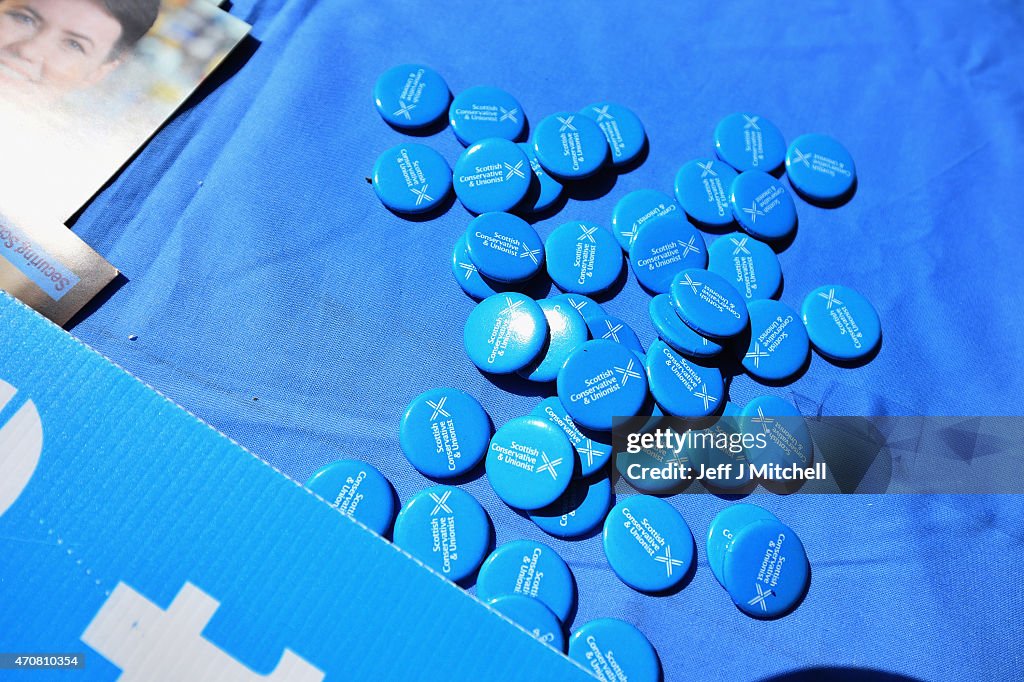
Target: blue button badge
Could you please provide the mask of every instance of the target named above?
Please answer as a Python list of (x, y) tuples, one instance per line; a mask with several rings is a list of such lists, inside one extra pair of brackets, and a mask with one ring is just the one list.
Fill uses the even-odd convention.
[(636, 353), (643, 354), (644, 350), (635, 332), (622, 319), (609, 315), (603, 315), (587, 321), (593, 339), (606, 339), (623, 345)]
[(661, 666), (654, 648), (643, 634), (629, 623), (614, 618), (601, 618), (587, 623), (571, 635), (569, 643), (569, 657), (581, 665), (599, 680), (618, 682), (624, 680), (631, 682), (661, 682)]
[(571, 444), (561, 429), (541, 417), (526, 416), (512, 419), (497, 430), (491, 441), (485, 463), (488, 480), (498, 496), (511, 507), (524, 510), (539, 509), (554, 502), (567, 488), (573, 473), (575, 457)]
[(399, 438), (403, 452), (411, 464), (424, 475), (437, 479), (454, 478), (468, 472), (482, 460), (488, 446), (491, 433), (490, 419), (478, 401), (467, 393), (453, 388), (440, 388), (427, 391), (416, 397), (409, 405), (401, 420)]
[(797, 221), (796, 208), (792, 197), (783, 184), (770, 175), (759, 171), (749, 171), (740, 174), (732, 183), (730, 198), (736, 220), (745, 231), (756, 238), (769, 241), (784, 239), (796, 229)]
[(843, 198), (853, 187), (856, 177), (856, 173), (853, 158), (843, 145), (830, 136), (819, 134), (807, 134), (799, 137), (791, 143), (786, 156), (786, 172), (792, 185), (798, 193), (812, 201), (826, 202)]
[(738, 532), (754, 521), (769, 520), (778, 520), (771, 512), (759, 506), (746, 503), (736, 503), (728, 506), (716, 515), (709, 526), (706, 548), (709, 567), (719, 584), (724, 586), (723, 565), (725, 555)]
[(481, 567), (476, 584), (477, 596), (484, 601), (503, 595), (516, 594), (537, 599), (551, 610), (560, 621), (566, 621), (576, 600), (576, 586), (572, 573), (562, 558), (549, 545), (529, 540), (518, 540), (501, 545), (485, 561)]
[(394, 67), (383, 73), (378, 79), (374, 88), (374, 100), (379, 113), (385, 121), (399, 129), (416, 129), (426, 127), (439, 120), (447, 111), (451, 95), (446, 82), (436, 71), (425, 66), (413, 64), (407, 64)]
[(557, 301), (550, 298), (537, 301), (545, 315), (549, 331), (548, 341), (545, 349), (538, 358), (517, 372), (522, 376), (532, 381), (544, 382), (555, 381), (558, 373), (568, 356), (579, 346), (589, 339), (589, 331), (586, 323), (580, 314), (565, 301)]
[(804, 300), (801, 312), (811, 342), (821, 355), (833, 360), (846, 361), (858, 360), (871, 354), (881, 341), (882, 335), (879, 317), (871, 303), (855, 290), (837, 285), (826, 285), (811, 291)]
[(625, 252), (629, 252), (642, 226), (649, 221), (678, 210), (678, 207), (673, 199), (663, 192), (649, 189), (643, 189), (631, 192), (625, 196), (618, 202), (613, 210), (611, 226), (613, 234)]
[(581, 114), (597, 123), (603, 132), (609, 146), (612, 163), (617, 166), (628, 164), (636, 159), (643, 149), (646, 136), (642, 123), (634, 112), (622, 105), (606, 102), (600, 102), (581, 109)]
[(717, 356), (722, 350), (722, 346), (690, 329), (679, 317), (675, 310), (675, 306), (669, 294), (659, 294), (651, 299), (649, 306), (649, 313), (655, 328), (660, 338), (675, 351), (687, 357), (698, 359), (703, 359)]
[(813, 443), (803, 417), (794, 405), (783, 399), (773, 396), (760, 396), (749, 402), (742, 410), (739, 422), (744, 432), (750, 434), (763, 434), (765, 438), (765, 447), (748, 447), (747, 455), (751, 463), (758, 466), (766, 465), (787, 468), (795, 465), (801, 468), (810, 467), (813, 463)]
[(609, 155), (608, 144), (602, 130), (593, 120), (572, 112), (560, 112), (546, 117), (539, 122), (533, 135), (535, 152), (538, 160), (547, 172), (559, 179), (581, 179), (594, 174), (603, 166)]
[(515, 140), (523, 131), (525, 118), (520, 104), (511, 94), (499, 88), (484, 86), (476, 86), (461, 92), (454, 98), (449, 109), (449, 121), (454, 133), (462, 144), (468, 146), (487, 138), (499, 138), (507, 140)]
[(464, 331), (464, 346), (471, 361), (482, 371), (498, 374), (506, 374), (518, 371), (535, 360), (542, 352), (548, 336), (548, 327), (543, 311), (537, 303), (528, 297), (516, 291), (495, 295), (481, 301), (468, 316)]
[(565, 639), (561, 624), (555, 615), (541, 602), (532, 598), (514, 594), (496, 597), (487, 601), (487, 604), (531, 634), (538, 640), (561, 652), (565, 652)]
[(553, 282), (562, 290), (569, 293), (594, 294), (607, 290), (616, 280), (623, 268), (623, 255), (618, 243), (609, 231), (595, 224), (575, 221), (562, 224), (551, 233), (545, 243), (547, 270)]
[(479, 301), (498, 292), (496, 285), (483, 278), (479, 273), (478, 269), (472, 261), (466, 248), (466, 234), (461, 234), (458, 239), (453, 249), (451, 266), (453, 275), (459, 285), (465, 293), (474, 299)]
[(398, 213), (415, 214), (427, 212), (440, 204), (448, 195), (452, 188), (452, 173), (446, 161), (439, 153), (424, 145), (415, 143), (407, 143), (390, 148), (378, 157), (373, 169), (372, 185), (381, 202), (388, 208)]
[(565, 493), (552, 504), (539, 510), (532, 511), (528, 514), (537, 526), (550, 535), (560, 538), (576, 538), (590, 533), (602, 525), (612, 505), (614, 497), (610, 481), (607, 477), (575, 478)]
[(791, 528), (776, 520), (753, 521), (737, 532), (725, 555), (723, 566), (724, 585), (737, 607), (749, 615), (762, 618), (772, 618), (785, 614), (797, 604), (807, 589), (810, 574), (806, 553), (800, 539)]
[(491, 523), (485, 511), (472, 495), (453, 486), (438, 485), (419, 492), (408, 501), (399, 513), (395, 522), (394, 541), (396, 545), (452, 581), (462, 580), (477, 570), (487, 553), (491, 536)]
[(748, 300), (774, 298), (778, 293), (782, 285), (782, 271), (778, 258), (775, 253), (768, 245), (742, 233), (731, 233), (718, 238), (708, 249), (709, 257), (708, 269), (729, 281)]
[(643, 406), (647, 396), (647, 383), (642, 366), (635, 354), (625, 346), (606, 339), (597, 339), (586, 343), (573, 352), (560, 372), (557, 381), (557, 391), (559, 399), (575, 422), (582, 427), (602, 431), (611, 431), (615, 416), (631, 417), (637, 415)]
[(742, 362), (744, 369), (753, 377), (769, 381), (781, 381), (791, 378), (799, 372), (808, 359), (810, 348), (807, 332), (798, 314), (788, 306), (776, 300), (755, 300), (748, 305), (751, 333), (749, 345)]
[(696, 364), (681, 356), (660, 340), (652, 343), (647, 355), (646, 369), (652, 395), (664, 411), (668, 414), (680, 417), (693, 418), (710, 415), (718, 409), (724, 399), (724, 380), (720, 369)]
[(545, 171), (538, 161), (532, 143), (519, 143), (519, 147), (528, 157), (532, 171), (536, 179), (536, 185), (533, 182), (521, 209), (531, 212), (542, 212), (551, 207), (561, 196), (564, 187), (559, 182)]
[(380, 535), (384, 535), (391, 526), (395, 515), (394, 492), (388, 480), (373, 466), (365, 462), (350, 459), (337, 461), (318, 470), (305, 484), (308, 488), (348, 516), (358, 521)]
[(783, 163), (786, 152), (786, 145), (784, 137), (777, 127), (768, 120), (754, 114), (736, 113), (723, 118), (717, 125), (714, 134), (715, 147), (718, 157), (738, 171), (760, 170), (770, 173), (778, 169)]
[(455, 193), (466, 208), (473, 213), (508, 211), (517, 206), (526, 196), (530, 186), (531, 172), (529, 160), (516, 143), (501, 138), (487, 138), (470, 146), (461, 154), (454, 167), (454, 185)]
[(533, 227), (519, 217), (506, 213), (483, 213), (471, 221), (466, 232), (466, 246), (471, 259), (482, 275), (500, 282), (518, 282), (531, 278), (538, 272), (544, 261), (543, 243)]
[(544, 418), (562, 430), (573, 445), (581, 465), (581, 475), (585, 477), (592, 475), (605, 467), (611, 459), (612, 446), (606, 434), (600, 434), (591, 432), (583, 433), (568, 414), (557, 396), (544, 399), (530, 414)]
[(603, 539), (605, 554), (612, 569), (624, 583), (640, 591), (657, 592), (673, 587), (683, 580), (693, 564), (695, 556), (694, 540), (691, 531), (682, 516), (666, 500), (646, 495), (633, 495), (617, 503), (605, 521)]
[(606, 314), (601, 306), (589, 297), (581, 294), (563, 294), (552, 297), (552, 300), (565, 300), (588, 322), (596, 317)]
[(676, 274), (687, 268), (704, 268), (707, 264), (707, 250), (702, 235), (678, 212), (672, 212), (664, 216), (650, 220), (640, 228), (629, 254), (630, 265), (640, 284), (649, 291), (656, 293), (667, 293)]
[(729, 282), (720, 276), (709, 271), (694, 269), (689, 269), (679, 273), (673, 281), (671, 291), (677, 314), (693, 330), (712, 339), (722, 339), (736, 336), (746, 328), (749, 319), (745, 299)]
[(723, 162), (710, 159), (697, 159), (682, 165), (675, 178), (675, 192), (677, 200), (687, 214), (699, 224), (718, 228), (730, 225), (733, 221), (733, 215), (729, 199), (731, 185), (737, 174), (735, 170)]

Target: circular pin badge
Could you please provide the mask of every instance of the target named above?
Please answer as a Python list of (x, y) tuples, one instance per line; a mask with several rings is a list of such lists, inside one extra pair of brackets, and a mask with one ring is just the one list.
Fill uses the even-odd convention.
[(738, 232), (721, 236), (708, 248), (709, 260), (708, 269), (726, 279), (741, 293), (748, 303), (752, 300), (774, 298), (782, 287), (782, 271), (778, 258), (775, 253), (768, 245), (744, 234)]
[(746, 503), (736, 503), (728, 506), (716, 515), (709, 526), (706, 548), (709, 567), (719, 584), (724, 586), (723, 565), (725, 555), (739, 531), (755, 521), (772, 520), (779, 520), (771, 512), (759, 506)]
[(649, 221), (679, 210), (674, 200), (666, 194), (657, 190), (643, 189), (631, 192), (625, 196), (618, 202), (613, 210), (611, 226), (613, 234), (624, 251), (628, 253), (639, 232), (640, 228)]
[(582, 315), (585, 321), (589, 321), (606, 313), (601, 306), (589, 297), (581, 294), (562, 294), (552, 297), (552, 300), (565, 301)]
[(733, 221), (733, 215), (729, 199), (731, 185), (738, 173), (724, 162), (710, 159), (696, 159), (683, 165), (676, 174), (674, 187), (677, 200), (687, 214), (699, 224), (718, 228), (730, 225)]
[(769, 173), (778, 169), (783, 163), (786, 152), (786, 144), (783, 135), (773, 123), (757, 115), (744, 113), (735, 113), (724, 118), (717, 125), (714, 134), (714, 141), (718, 157), (738, 171), (761, 170)]
[(697, 269), (689, 269), (681, 272), (675, 277), (671, 286), (671, 293), (677, 314), (690, 328), (702, 335), (715, 339), (724, 339), (738, 335), (747, 327), (749, 316), (744, 298), (729, 282), (720, 276), (709, 271)]
[(792, 197), (782, 184), (772, 176), (760, 171), (748, 171), (741, 174), (732, 182), (730, 200), (736, 220), (745, 231), (756, 238), (769, 241), (783, 239), (791, 235), (796, 228), (797, 222), (796, 208)]
[(623, 345), (636, 353), (643, 354), (644, 350), (635, 332), (623, 321), (615, 316), (604, 315), (590, 320), (587, 323), (593, 338), (609, 340)]
[(807, 361), (810, 350), (808, 335), (799, 315), (787, 305), (775, 300), (755, 300), (748, 305), (751, 333), (749, 345), (742, 361), (743, 368), (753, 377), (769, 381), (782, 381), (795, 376)]
[(856, 173), (853, 158), (843, 145), (830, 136), (819, 134), (806, 134), (795, 139), (790, 145), (786, 155), (786, 172), (791, 184), (798, 193), (812, 201), (824, 202), (837, 200), (848, 194), (853, 187), (856, 177)]
[(482, 371), (497, 374), (508, 374), (524, 368), (541, 355), (548, 336), (548, 327), (543, 311), (537, 303), (528, 297), (517, 292), (508, 292), (489, 297), (480, 302), (468, 316), (464, 330), (464, 346), (471, 361)]
[(547, 210), (560, 198), (563, 191), (563, 185), (545, 171), (538, 161), (532, 143), (519, 143), (519, 147), (527, 156), (533, 173), (536, 179), (536, 184), (532, 183), (522, 206), (523, 209), (529, 212), (541, 212)]
[(546, 117), (539, 122), (533, 135), (535, 153), (539, 162), (548, 173), (560, 179), (581, 179), (594, 174), (603, 166), (609, 155), (608, 144), (602, 130), (593, 120), (572, 112), (560, 112)]
[(614, 618), (603, 618), (588, 622), (571, 635), (569, 642), (569, 657), (589, 671), (599, 680), (638, 682), (661, 682), (661, 666), (655, 649), (641, 632), (629, 623)]
[(789, 612), (801, 599), (807, 588), (810, 576), (806, 552), (799, 538), (791, 528), (776, 520), (760, 520), (751, 523), (738, 531), (725, 553), (722, 573), (726, 589), (738, 608), (751, 616), (763, 618), (774, 618)]
[(376, 82), (373, 93), (376, 107), (382, 118), (392, 126), (405, 130), (419, 129), (430, 125), (442, 118), (447, 111), (451, 95), (447, 84), (437, 72), (426, 66), (414, 64), (407, 64), (394, 67), (384, 72)]
[(659, 294), (651, 299), (648, 310), (653, 324), (660, 338), (670, 347), (677, 352), (687, 357), (698, 359), (703, 359), (716, 356), (723, 350), (722, 346), (690, 329), (680, 318), (676, 312), (674, 302), (669, 294)]
[(529, 513), (531, 520), (542, 530), (552, 536), (560, 538), (576, 538), (590, 533), (602, 525), (612, 505), (614, 497), (610, 480), (606, 477), (573, 479), (565, 493), (551, 505)]
[(604, 525), (603, 542), (606, 556), (612, 569), (623, 582), (633, 588), (645, 592), (657, 592), (673, 587), (683, 580), (693, 564), (695, 557), (693, 536), (683, 517), (666, 500), (646, 495), (635, 495), (618, 502), (608, 515)]
[(493, 295), (498, 292), (494, 285), (480, 275), (478, 269), (472, 261), (466, 248), (466, 235), (462, 234), (456, 242), (452, 255), (452, 273), (459, 285), (466, 294), (478, 301)]
[(855, 290), (837, 285), (826, 285), (811, 291), (804, 300), (802, 307), (802, 316), (811, 342), (821, 355), (832, 360), (849, 361), (861, 359), (871, 354), (881, 342), (882, 332), (878, 315), (871, 303)]
[(567, 620), (575, 603), (577, 590), (572, 573), (562, 558), (546, 544), (528, 540), (519, 540), (507, 543), (497, 548), (485, 561), (481, 567), (476, 584), (477, 596), (485, 601), (502, 595), (515, 594), (537, 599), (551, 610), (560, 621)]
[(606, 102), (599, 102), (586, 107), (580, 111), (581, 114), (597, 123), (604, 134), (608, 144), (612, 163), (616, 166), (628, 164), (636, 159), (642, 152), (646, 138), (643, 125), (634, 112), (622, 105)]
[(656, 293), (665, 293), (669, 291), (673, 279), (678, 272), (688, 268), (704, 268), (707, 264), (707, 251), (702, 235), (677, 211), (651, 220), (640, 228), (629, 254), (630, 265), (640, 284), (649, 291)]
[(585, 343), (572, 353), (559, 373), (557, 380), (557, 393), (561, 402), (575, 422), (582, 427), (602, 431), (612, 431), (615, 416), (630, 417), (637, 415), (644, 405), (647, 395), (647, 383), (642, 366), (635, 355), (625, 346), (607, 339), (597, 339)]
[(398, 213), (413, 214), (424, 213), (438, 206), (448, 195), (452, 188), (452, 173), (446, 161), (438, 152), (422, 144), (406, 143), (387, 150), (378, 157), (373, 169), (372, 185), (380, 201), (388, 208)]
[(544, 261), (543, 243), (533, 227), (519, 217), (507, 213), (495, 212), (482, 214), (471, 220), (466, 233), (466, 246), (471, 259), (482, 275), (500, 282), (520, 282), (533, 277), (540, 269)]
[(686, 359), (659, 340), (653, 343), (647, 355), (646, 369), (652, 395), (667, 414), (679, 417), (695, 418), (713, 414), (723, 402), (725, 392), (723, 375), (719, 369), (696, 364)]
[(457, 582), (469, 576), (479, 568), (488, 551), (492, 531), (490, 520), (485, 511), (472, 495), (458, 488), (441, 484), (419, 492), (406, 503), (396, 518), (393, 543), (449, 579)]
[(531, 634), (536, 639), (561, 652), (565, 652), (565, 639), (561, 623), (548, 607), (538, 600), (520, 595), (513, 594), (500, 596), (487, 600), (487, 604)]
[(491, 424), (487, 413), (477, 400), (465, 392), (452, 388), (438, 388), (421, 393), (409, 405), (401, 420), (399, 438), (402, 451), (413, 467), (426, 476), (437, 479), (444, 479), (457, 477), (471, 470), (482, 460), (490, 440)]
[(617, 242), (610, 232), (594, 224), (574, 221), (562, 224), (551, 233), (545, 243), (547, 271), (553, 282), (562, 290), (570, 293), (593, 294), (607, 290), (615, 282), (622, 270), (623, 264), (622, 252)]
[(531, 381), (548, 382), (556, 380), (558, 372), (571, 352), (588, 340), (589, 332), (586, 323), (580, 314), (566, 302), (544, 299), (537, 302), (544, 313), (549, 331), (548, 341), (545, 349), (532, 363), (517, 371), (521, 376)]
[(573, 446), (581, 465), (581, 476), (590, 476), (604, 468), (611, 459), (612, 446), (607, 435), (581, 431), (566, 411), (557, 396), (544, 399), (530, 414), (545, 419), (562, 430)]
[(526, 416), (513, 419), (498, 429), (491, 441), (485, 463), (488, 480), (498, 496), (511, 507), (524, 510), (539, 509), (554, 502), (568, 487), (574, 469), (574, 453), (571, 444), (561, 429), (541, 417)]
[(357, 460), (340, 460), (318, 470), (306, 483), (306, 487), (321, 497), (347, 516), (356, 520), (380, 535), (384, 535), (391, 526), (395, 515), (394, 492), (388, 480), (373, 465)]
[(783, 399), (773, 396), (761, 396), (749, 402), (742, 410), (739, 422), (743, 432), (756, 435), (763, 434), (764, 445), (747, 448), (747, 455), (750, 462), (758, 466), (767, 465), (774, 467), (788, 468), (794, 465), (801, 468), (810, 467), (813, 463), (813, 443), (803, 417), (794, 405)]
[(513, 141), (522, 134), (524, 127), (524, 117), (520, 103), (509, 93), (499, 88), (484, 86), (476, 86), (460, 92), (452, 101), (449, 111), (449, 121), (454, 134), (463, 145), (468, 146), (487, 138), (498, 138)]
[(530, 170), (529, 160), (516, 143), (501, 138), (487, 138), (470, 146), (464, 150), (455, 164), (453, 182), (456, 195), (468, 210), (477, 214), (508, 211), (515, 207), (526, 197), (530, 184)]

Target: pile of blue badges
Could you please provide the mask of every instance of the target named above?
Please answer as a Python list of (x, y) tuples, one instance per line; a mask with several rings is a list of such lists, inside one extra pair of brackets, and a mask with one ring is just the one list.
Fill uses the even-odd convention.
[(717, 580), (727, 591), (737, 608), (749, 615), (759, 618), (775, 618), (792, 610), (803, 598), (808, 588), (810, 575), (808, 559), (802, 543), (794, 531), (776, 518), (774, 514), (756, 505), (739, 503), (727, 507), (715, 517), (709, 528), (706, 546), (709, 567)]
[[(788, 143), (778, 127), (759, 113), (734, 113), (720, 120), (711, 138), (716, 157), (697, 157), (678, 168), (670, 194), (657, 189), (636, 189), (619, 198), (609, 220), (571, 220), (534, 228), (539, 212), (556, 213), (567, 184), (583, 182), (607, 170), (626, 172), (644, 159), (648, 137), (637, 114), (621, 104), (603, 101), (539, 118), (526, 141), (526, 117), (518, 98), (495, 86), (470, 87), (452, 97), (443, 77), (424, 65), (403, 65), (383, 73), (373, 91), (381, 118), (400, 131), (432, 131), (446, 121), (464, 149), (452, 165), (433, 149), (413, 141), (384, 151), (373, 168), (372, 185), (383, 204), (399, 215), (441, 212), (452, 192), (473, 216), (451, 247), (451, 272), (462, 290), (478, 302), (466, 319), (462, 341), (468, 358), (481, 372), (548, 384), (548, 392), (530, 414), (509, 419), (495, 430), (486, 411), (472, 396), (453, 388), (431, 389), (412, 399), (399, 427), (402, 450), (413, 467), (435, 482), (455, 482), (482, 464), (496, 496), (553, 538), (590, 538), (601, 528), (608, 566), (625, 584), (646, 595), (666, 595), (683, 586), (696, 567), (695, 538), (675, 505), (661, 498), (639, 493), (616, 502), (608, 468), (615, 454), (610, 433), (621, 418), (668, 415), (691, 419), (731, 417), (701, 428), (706, 431), (741, 430), (764, 435), (767, 446), (738, 454), (696, 446), (679, 455), (688, 463), (750, 462), (756, 465), (811, 466), (815, 447), (800, 412), (788, 401), (764, 395), (741, 407), (729, 402), (727, 375), (741, 371), (765, 385), (795, 382), (811, 365), (811, 349), (838, 366), (869, 361), (881, 346), (879, 315), (865, 298), (847, 286), (828, 284), (805, 294), (800, 308), (781, 301), (784, 277), (778, 255), (798, 234), (797, 198), (828, 207), (850, 200), (857, 183), (853, 157), (841, 143), (826, 135), (809, 133)], [(393, 529), (394, 543), (453, 581), (465, 583), (475, 574), (479, 599), (603, 679), (660, 680), (659, 658), (645, 636), (625, 621), (602, 617), (565, 636), (578, 594), (572, 570), (550, 546), (521, 539), (501, 545), (484, 560), (493, 538), (490, 520), (475, 498), (456, 486), (434, 485), (412, 496), (395, 516), (395, 491), (378, 471), (355, 460), (329, 464), (310, 479), (309, 488), (380, 535)], [(809, 566), (803, 546), (794, 531), (760, 506), (733, 503), (714, 518), (707, 536), (708, 565), (740, 611), (757, 618), (775, 618), (795, 608), (809, 587)], [(601, 306), (630, 275), (652, 296), (646, 311), (659, 337), (645, 349), (628, 322), (630, 312)], [(642, 493), (668, 495), (672, 487), (626, 478)], [(722, 483), (719, 493), (748, 489), (750, 477)], [(643, 450), (636, 459), (664, 466), (665, 456)], [(539, 300), (523, 292), (551, 291)]]

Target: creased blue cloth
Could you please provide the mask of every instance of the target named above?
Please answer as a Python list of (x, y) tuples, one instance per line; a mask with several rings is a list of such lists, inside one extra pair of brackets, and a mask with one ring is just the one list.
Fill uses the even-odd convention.
[[(798, 202), (799, 235), (781, 257), (785, 278), (783, 301), (798, 309), (804, 295), (820, 284), (841, 283), (865, 293), (878, 308), (886, 338), (877, 359), (861, 369), (840, 369), (814, 357), (808, 372), (790, 387), (768, 389), (740, 376), (730, 387), (734, 403), (772, 392), (791, 399), (807, 414), (1020, 414), (1024, 391), (1020, 202), (1024, 140), (1024, 6), (1016, 2), (829, 2), (802, 9), (800, 3), (368, 2), (333, 0), (238, 0), (230, 11), (254, 25), (253, 36), (217, 80), (179, 114), (86, 210), (73, 229), (124, 272), (128, 282), (72, 330), (80, 338), (300, 482), (328, 461), (364, 457), (387, 474), (403, 500), (430, 483), (409, 466), (398, 447), (398, 421), (409, 399), (429, 388), (451, 384), (478, 397), (497, 425), (531, 410), (550, 390), (516, 380), (492, 381), (475, 370), (462, 350), (462, 325), (474, 303), (461, 292), (450, 271), (451, 248), (471, 217), (458, 203), (436, 220), (412, 223), (382, 208), (366, 179), (379, 152), (408, 138), (386, 126), (374, 109), (370, 91), (377, 75), (394, 64), (420, 61), (441, 71), (454, 91), (487, 83), (516, 94), (533, 124), (549, 113), (610, 99), (632, 107), (648, 128), (651, 152), (643, 165), (536, 225), (543, 238), (566, 219), (609, 223), (614, 202), (636, 188), (671, 190), (675, 171), (690, 158), (711, 155), (713, 126), (728, 112), (753, 111), (777, 124), (789, 140), (807, 131), (833, 134), (849, 148), (858, 166), (859, 189), (850, 203), (832, 210)], [(483, 475), (465, 485), (491, 512), (498, 540), (540, 538), (561, 552), (575, 572), (581, 595), (573, 626), (599, 616), (618, 616), (638, 625), (658, 648), (668, 679), (755, 680), (788, 675), (811, 680), (823, 668), (861, 680), (863, 669), (921, 680), (1022, 679), (1024, 509), (1020, 497), (766, 497), (760, 501), (801, 534), (814, 574), (808, 597), (792, 615), (769, 623), (741, 615), (708, 571), (703, 544), (709, 521), (728, 502), (709, 495), (673, 498), (697, 537), (700, 564), (690, 585), (670, 597), (646, 597), (622, 585), (606, 565), (599, 536), (576, 542), (554, 540), (500, 503)], [(644, 293), (631, 277), (605, 308), (632, 325), (646, 345), (654, 336)], [(454, 163), (462, 147), (446, 129), (422, 140)]]

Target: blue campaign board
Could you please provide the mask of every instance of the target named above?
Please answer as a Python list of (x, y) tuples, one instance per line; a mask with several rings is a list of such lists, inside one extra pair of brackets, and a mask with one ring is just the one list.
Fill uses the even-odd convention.
[[(515, 379), (490, 379), (477, 372), (462, 350), (462, 326), (473, 306), (452, 277), (449, 255), (472, 216), (457, 203), (434, 220), (406, 221), (383, 209), (367, 179), (380, 152), (409, 139), (433, 146), (453, 165), (462, 148), (449, 129), (409, 137), (385, 125), (370, 96), (376, 76), (397, 63), (422, 62), (440, 71), (454, 92), (478, 85), (500, 86), (519, 99), (532, 127), (547, 114), (611, 100), (632, 108), (646, 125), (651, 148), (643, 164), (628, 173), (582, 183), (559, 213), (535, 224), (542, 239), (567, 219), (609, 225), (615, 203), (633, 189), (671, 191), (675, 172), (690, 159), (714, 156), (713, 131), (720, 118), (737, 111), (753, 111), (778, 125), (788, 141), (810, 131), (834, 135), (851, 151), (860, 181), (852, 200), (839, 208), (816, 208), (797, 198), (797, 236), (780, 257), (785, 279), (781, 300), (797, 310), (805, 294), (825, 283), (843, 284), (863, 292), (877, 307), (885, 334), (880, 354), (864, 368), (842, 370), (814, 355), (806, 374), (789, 387), (769, 389), (741, 375), (730, 384), (730, 400), (741, 405), (763, 392), (786, 396), (806, 414), (1020, 414), (1024, 385), (1019, 367), (1024, 325), (1015, 303), (1024, 295), (1018, 260), (1023, 238), (1014, 204), (1024, 182), (1018, 152), (1024, 145), (1020, 3), (774, 3), (561, 3), (236, 0), (230, 11), (253, 25), (253, 37), (80, 217), (73, 229), (125, 273), (125, 284), (71, 329), (74, 334), (300, 482), (335, 458), (365, 457), (389, 477), (403, 502), (430, 483), (407, 465), (396, 436), (403, 408), (419, 392), (444, 385), (466, 390), (480, 400), (497, 426), (529, 412), (551, 389)], [(570, 543), (549, 539), (528, 520), (504, 507), (480, 472), (462, 484), (491, 512), (499, 542), (522, 538), (548, 541), (567, 559), (579, 582), (580, 600), (573, 627), (599, 616), (619, 616), (639, 626), (658, 648), (668, 679), (754, 680), (826, 668), (879, 671), (926, 680), (1014, 677), (1020, 669), (1022, 513), (1020, 498), (969, 497), (847, 498), (769, 497), (763, 503), (800, 534), (810, 556), (813, 576), (807, 599), (793, 614), (775, 622), (753, 621), (736, 610), (710, 573), (699, 541), (697, 573), (684, 589), (670, 596), (644, 597), (621, 584), (608, 568), (597, 536)], [(649, 298), (630, 273), (621, 292), (602, 305), (650, 344)], [(699, 538), (726, 502), (712, 496), (672, 498)], [(950, 651), (966, 651), (951, 665)]]
[(580, 682), (590, 679), (586, 672), (392, 545), (346, 516), (5, 294), (0, 294), (0, 573), (0, 653), (58, 653), (84, 655), (85, 671), (0, 671), (1, 679), (54, 679), (129, 680), (260, 680), (311, 682), (322, 680), (497, 680), (513, 668)]

